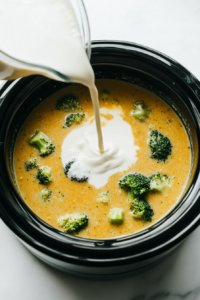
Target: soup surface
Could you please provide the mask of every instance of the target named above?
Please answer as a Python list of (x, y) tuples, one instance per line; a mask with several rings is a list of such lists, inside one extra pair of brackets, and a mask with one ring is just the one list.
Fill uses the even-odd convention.
[[(18, 188), (25, 202), (36, 215), (52, 226), (62, 230), (58, 223), (58, 218), (68, 213), (86, 213), (89, 219), (88, 226), (75, 235), (88, 238), (111, 238), (135, 233), (153, 224), (169, 212), (179, 200), (186, 184), (190, 168), (190, 144), (185, 130), (180, 120), (170, 107), (164, 102), (152, 93), (138, 86), (125, 82), (113, 80), (97, 80), (96, 85), (99, 91), (99, 100), (100, 108), (104, 108), (122, 111), (122, 118), (131, 126), (135, 145), (139, 147), (137, 151), (137, 161), (124, 172), (119, 172), (109, 177), (108, 181), (103, 187), (97, 188), (87, 182), (80, 182), (72, 181), (64, 174), (61, 153), (63, 141), (70, 132), (80, 127), (94, 115), (91, 99), (87, 88), (81, 85), (75, 84), (59, 91), (44, 100), (32, 111), (23, 124), (20, 130), (15, 144), (14, 161), (15, 174)], [(127, 191), (120, 188), (118, 183), (121, 177), (134, 171), (149, 176), (158, 172), (168, 175), (171, 179), (172, 186), (161, 192), (148, 192), (145, 198), (151, 206), (154, 212), (152, 222), (146, 222), (140, 219), (134, 218), (130, 215), (130, 207)], [(72, 94), (78, 97), (81, 105), (86, 115), (83, 121), (68, 128), (62, 128), (65, 122), (66, 112), (55, 109), (57, 100), (68, 94)], [(155, 129), (169, 138), (172, 144), (172, 153), (165, 163), (150, 158), (150, 151), (148, 143), (150, 129)], [(39, 184), (36, 178), (37, 168), (26, 172), (25, 163), (32, 158), (37, 158), (39, 166), (48, 166), (52, 168), (53, 181), (47, 186), (52, 192), (51, 200), (46, 202), (41, 200), (39, 194), (47, 185)], [(30, 145), (29, 140), (36, 130), (39, 130), (51, 138), (56, 148), (53, 153), (45, 157), (41, 157), (37, 148)], [(144, 101), (151, 111), (148, 119), (143, 123), (132, 117), (131, 112), (136, 101)], [(122, 208), (124, 212), (124, 222), (120, 225), (110, 224), (108, 217), (110, 210), (115, 207)], [(106, 203), (96, 202), (100, 194), (108, 190), (110, 201)], [(102, 90), (107, 90), (111, 93), (107, 98), (102, 97)]]

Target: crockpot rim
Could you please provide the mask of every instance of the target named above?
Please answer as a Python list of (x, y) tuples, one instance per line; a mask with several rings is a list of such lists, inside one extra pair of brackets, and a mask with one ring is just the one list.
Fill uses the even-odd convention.
[[(130, 48), (127, 50), (130, 51), (140, 51), (140, 49), (147, 52), (149, 51), (153, 54), (155, 59), (158, 59), (159, 55), (163, 59), (169, 61), (173, 66), (174, 62), (176, 66), (176, 70), (180, 67), (182, 72), (183, 70), (186, 74), (190, 75), (192, 74), (188, 71), (178, 63), (165, 55), (160, 53), (157, 51), (143, 46), (132, 43), (122, 41), (94, 41), (92, 44), (92, 48), (93, 50), (97, 50), (99, 48), (105, 48), (105, 47), (110, 49), (112, 48), (116, 50), (117, 49), (123, 50), (125, 51), (122, 46)], [(76, 237), (71, 237), (70, 235), (70, 240), (72, 243), (79, 242), (83, 242), (80, 248), (84, 248), (83, 243), (88, 241), (90, 243), (95, 242), (97, 247), (93, 249), (94, 251), (98, 249), (102, 251), (108, 250), (106, 245), (102, 246), (97, 243), (102, 244), (105, 240), (105, 244), (109, 245), (108, 241), (112, 241), (112, 248), (110, 244), (109, 247), (109, 251), (112, 250), (114, 243), (119, 243), (120, 241), (133, 239), (135, 238), (137, 234), (132, 235), (134, 236), (128, 236), (120, 238), (115, 238), (107, 240), (108, 239), (88, 239)], [(187, 229), (187, 233), (189, 233), (192, 229), (193, 228), (198, 225), (199, 220), (199, 216), (198, 215), (197, 220), (195, 218), (193, 224), (191, 222), (191, 226)], [(200, 87), (200, 85), (197, 79), (192, 75), (194, 80), (193, 79), (192, 86), (192, 90), (194, 90), (194, 85), (196, 85), (199, 93), (200, 93), (199, 85)], [(47, 226), (52, 231), (57, 234), (58, 232), (60, 235), (60, 231), (59, 231), (55, 229), (53, 229), (53, 231), (51, 226)], [(158, 227), (159, 225), (160, 227), (160, 222), (164, 222), (166, 220), (162, 219), (159, 223)], [(154, 226), (150, 227), (149, 231), (152, 231), (154, 227)], [(145, 230), (139, 235), (144, 235)], [(4, 217), (3, 218), (2, 218), (6, 224), (7, 223)], [(191, 87), (190, 83), (186, 82), (190, 87), (191, 89)], [(20, 80), (16, 82), (17, 85)], [(184, 236), (185, 235), (186, 237), (186, 233), (182, 235)], [(35, 242), (33, 245), (36, 246)], [(14, 83), (13, 87), (14, 85), (15, 87), (15, 81)], [(28, 241), (25, 238), (26, 242)], [(14, 231), (16, 230), (11, 229)], [(147, 54), (146, 52), (145, 55)], [(20, 79), (23, 80), (25, 79)], [(10, 227), (8, 224), (7, 225)], [(18, 235), (21, 238), (20, 236)]]

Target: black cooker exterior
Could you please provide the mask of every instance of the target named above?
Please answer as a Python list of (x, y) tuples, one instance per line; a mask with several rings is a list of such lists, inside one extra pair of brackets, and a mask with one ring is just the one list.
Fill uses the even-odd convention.
[(144, 86), (145, 81), (149, 90), (158, 91), (157, 87), (162, 86), (162, 94), (174, 95), (188, 118), (188, 123), (191, 123), (191, 130), (195, 145), (195, 162), (190, 186), (179, 204), (163, 219), (153, 226), (132, 236), (103, 240), (85, 239), (68, 235), (53, 228), (38, 218), (24, 203), (18, 193), (13, 180), (12, 167), (12, 153), (11, 149), (14, 144), (15, 130), (17, 133), (16, 120), (24, 119), (28, 112), (27, 108), (33, 98), (46, 96), (64, 87), (66, 83), (56, 82), (41, 76), (32, 76), (11, 82), (7, 82), (0, 88), (0, 216), (5, 223), (29, 250), (39, 258), (53, 267), (74, 275), (96, 279), (110, 279), (135, 273), (160, 261), (183, 241), (199, 224), (200, 199), (199, 201), (200, 187), (199, 146), (200, 128), (200, 83), (193, 75), (178, 63), (157, 51), (132, 43), (112, 41), (98, 41), (92, 43), (92, 51), (91, 62), (97, 78), (112, 78), (129, 81)]

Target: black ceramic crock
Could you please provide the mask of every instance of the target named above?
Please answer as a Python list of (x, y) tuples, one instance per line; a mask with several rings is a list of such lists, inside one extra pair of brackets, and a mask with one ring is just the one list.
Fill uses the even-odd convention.
[(200, 120), (200, 83), (193, 75), (177, 62), (166, 56), (154, 50), (132, 43), (109, 41), (98, 41), (92, 43), (92, 51), (91, 62), (95, 72), (96, 78), (108, 78), (127, 81), (143, 87), (153, 92), (169, 104), (180, 117), (186, 129), (190, 140), (192, 155), (192, 163), (190, 177), (185, 193), (177, 206), (163, 219), (151, 227), (134, 235), (130, 235), (126, 237), (102, 240), (81, 238), (68, 235), (51, 227), (36, 216), (25, 204), (20, 197), (15, 184), (12, 156), (16, 136), (19, 128), (31, 109), (40, 101), (56, 91), (66, 86), (67, 84), (51, 80), (41, 76), (33, 76), (6, 83), (1, 87), (0, 94), (0, 216), (5, 223), (29, 250), (42, 260), (55, 268), (75, 275), (97, 279), (110, 279), (138, 272), (162, 259), (183, 241), (199, 224), (200, 199), (199, 201), (200, 179), (199, 154)]

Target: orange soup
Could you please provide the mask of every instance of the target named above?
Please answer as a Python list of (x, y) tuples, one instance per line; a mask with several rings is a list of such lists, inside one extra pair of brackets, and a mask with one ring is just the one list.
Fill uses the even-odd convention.
[[(86, 238), (111, 238), (133, 234), (152, 225), (170, 212), (180, 199), (187, 181), (190, 168), (191, 156), (189, 140), (184, 127), (177, 115), (165, 102), (152, 93), (138, 86), (125, 82), (113, 80), (97, 80), (96, 85), (99, 92), (99, 100), (100, 108), (106, 108), (114, 110), (121, 109), (123, 118), (131, 127), (135, 142), (139, 148), (136, 162), (126, 171), (116, 173), (108, 178), (108, 182), (102, 187), (97, 189), (86, 181), (82, 182), (71, 181), (64, 173), (61, 157), (61, 149), (63, 141), (70, 132), (79, 127), (93, 117), (93, 109), (88, 89), (81, 85), (75, 84), (63, 89), (47, 98), (35, 107), (22, 125), (17, 137), (14, 154), (14, 166), (16, 179), (19, 191), (24, 201), (37, 216), (50, 225), (63, 231), (57, 220), (66, 214), (83, 213), (88, 216), (89, 221), (86, 227), (75, 235)], [(130, 214), (130, 198), (126, 189), (119, 188), (119, 180), (129, 173), (140, 173), (148, 177), (159, 172), (163, 175), (167, 175), (170, 179), (170, 187), (166, 188), (161, 192), (157, 191), (146, 192), (144, 197), (154, 211), (151, 222), (135, 217)], [(56, 102), (67, 94), (74, 94), (78, 99), (85, 116), (81, 122), (66, 128), (65, 123), (65, 118), (69, 113), (56, 109)], [(171, 154), (165, 162), (150, 157), (149, 132), (153, 129), (168, 137), (172, 145)], [(55, 146), (55, 150), (52, 154), (45, 156), (40, 156), (37, 148), (30, 144), (30, 139), (35, 133), (37, 129), (50, 138)], [(47, 166), (51, 168), (53, 180), (48, 184), (40, 184), (36, 178), (38, 168), (27, 171), (25, 166), (28, 160), (37, 158), (38, 167)], [(149, 109), (149, 116), (142, 122), (131, 115), (134, 105), (138, 101), (143, 101)], [(112, 224), (109, 220), (109, 212), (116, 207), (124, 210), (124, 219), (122, 224)], [(49, 201), (43, 201), (40, 196), (41, 191), (47, 187), (52, 193)], [(109, 192), (109, 201), (105, 203), (97, 201), (102, 193), (106, 191)], [(101, 91), (110, 91), (106, 97)]]

